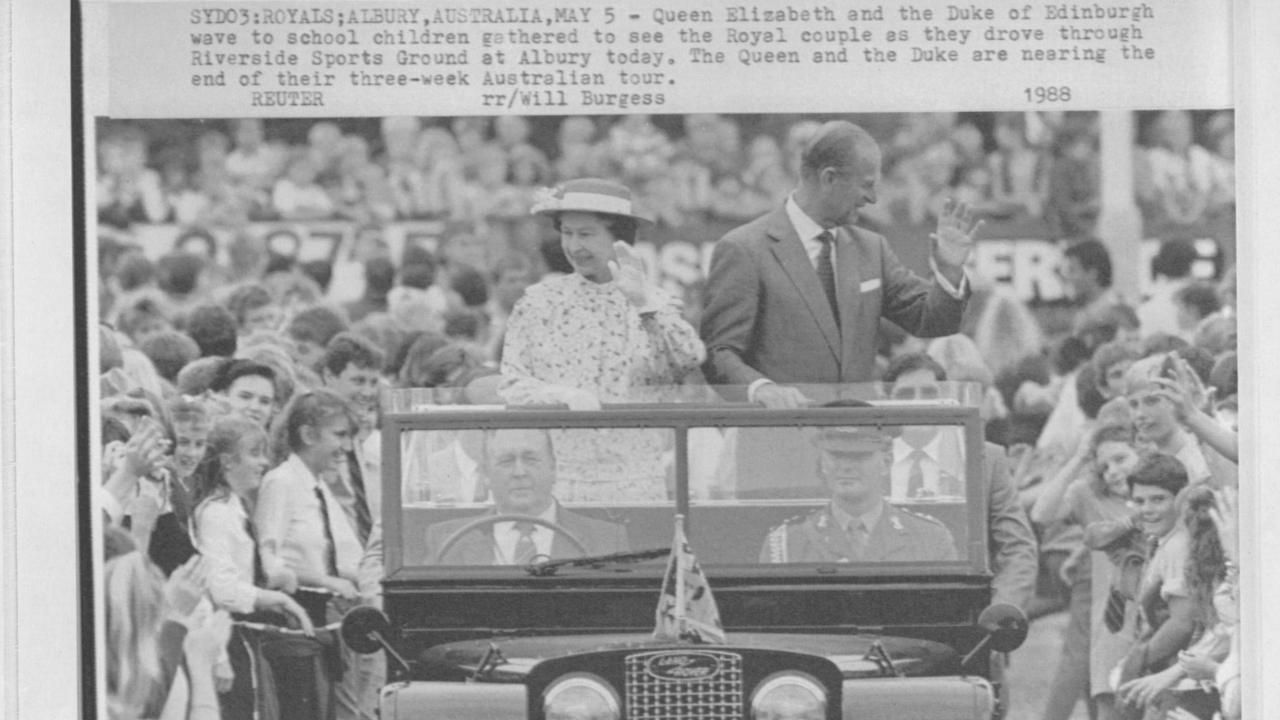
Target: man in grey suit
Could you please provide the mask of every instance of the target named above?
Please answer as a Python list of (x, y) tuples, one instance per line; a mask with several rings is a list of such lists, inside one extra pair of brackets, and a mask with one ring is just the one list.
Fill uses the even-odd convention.
[(798, 562), (920, 562), (957, 560), (958, 552), (952, 534), (942, 522), (929, 516), (889, 505), (884, 500), (888, 467), (887, 457), (893, 438), (885, 432), (873, 427), (841, 427), (824, 429), (818, 433), (814, 443), (820, 450), (819, 473), (832, 494), (831, 502), (825, 507), (788, 521), (770, 531), (763, 544), (760, 556), (761, 562), (775, 563)]
[(837, 120), (819, 128), (802, 154), (800, 183), (782, 207), (725, 235), (714, 247), (707, 283), (701, 333), (709, 354), (704, 371), (711, 384), (747, 387), (747, 399), (773, 407), (799, 407), (810, 400), (788, 383), (846, 383), (872, 380), (879, 318), (885, 317), (920, 338), (957, 333), (969, 290), (962, 267), (971, 251), (978, 225), (964, 204), (948, 202), (933, 236), (933, 281), (926, 281), (903, 267), (882, 236), (854, 226), (860, 207), (875, 203), (881, 163), (881, 151), (868, 133), (852, 123)]
[[(494, 503), (493, 510), (482, 515), (455, 519), (434, 524), (427, 530), (427, 556), (430, 562), (454, 565), (524, 565), (541, 556), (557, 559), (575, 557), (583, 554), (564, 533), (570, 534), (591, 555), (615, 553), (629, 549), (625, 528), (618, 524), (594, 519), (563, 509), (550, 493), (556, 478), (555, 459), (548, 432), (540, 429), (511, 429), (486, 432), (484, 438), (483, 467)], [(544, 524), (518, 520), (499, 521), (478, 526), (459, 537), (446, 550), (445, 545), (457, 532), (480, 517), (510, 514), (537, 518), (562, 530), (557, 532)]]

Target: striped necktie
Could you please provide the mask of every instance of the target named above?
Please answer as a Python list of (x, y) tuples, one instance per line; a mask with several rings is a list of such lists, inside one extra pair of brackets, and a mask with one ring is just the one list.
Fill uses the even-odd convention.
[(242, 497), (240, 500), (242, 508), (245, 512), (244, 529), (253, 544), (253, 582), (255, 586), (265, 588), (267, 584), (267, 579), (260, 552), (257, 538), (256, 531), (251, 520), (251, 516), (245, 500)]
[(855, 561), (860, 561), (866, 559), (866, 552), (869, 539), (869, 531), (861, 518), (853, 520), (850, 526), (847, 533), (854, 551), (854, 557), (850, 558)]
[(916, 448), (910, 452), (908, 456), (910, 462), (907, 485), (907, 497), (910, 498), (920, 497), (924, 488), (924, 475), (922, 465), (922, 461), (927, 456), (925, 452)]
[(320, 507), (324, 537), (326, 542), (326, 571), (330, 576), (337, 577), (338, 573), (336, 544), (334, 538), (328, 504), (321, 488), (318, 484), (313, 488)]
[(355, 511), (358, 536), (362, 546), (366, 545), (373, 524), (363, 480), (362, 472), (356, 452), (352, 451), (346, 454), (347, 468), (355, 500)]
[(519, 534), (513, 553), (512, 563), (518, 565), (526, 565), (532, 562), (537, 554), (537, 549), (533, 538), (534, 524), (526, 521), (515, 522), (515, 529)]
[(829, 302), (834, 317), (838, 328), (840, 320), (835, 281), (835, 272), (832, 257), (835, 238), (831, 230), (824, 230), (816, 239), (823, 245), (818, 257), (816, 269), (818, 277)]

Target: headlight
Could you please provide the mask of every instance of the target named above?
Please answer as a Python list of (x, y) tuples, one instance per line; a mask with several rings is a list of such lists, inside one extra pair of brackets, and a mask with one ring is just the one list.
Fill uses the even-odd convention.
[(543, 703), (545, 720), (618, 720), (621, 716), (619, 699), (614, 690), (598, 676), (583, 673), (569, 675), (556, 681), (545, 691)]
[(764, 680), (757, 688), (752, 696), (751, 707), (753, 720), (822, 720), (826, 717), (827, 693), (820, 683), (810, 676), (796, 673), (778, 673)]

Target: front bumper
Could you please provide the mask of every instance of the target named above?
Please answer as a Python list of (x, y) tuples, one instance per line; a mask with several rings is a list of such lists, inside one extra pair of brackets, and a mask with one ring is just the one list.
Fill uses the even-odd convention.
[[(843, 681), (842, 716), (847, 720), (991, 720), (995, 707), (995, 696), (989, 681), (977, 676), (948, 676), (944, 677), (864, 678)], [(385, 720), (527, 720), (529, 704), (525, 685), (517, 683), (506, 683), (414, 681), (389, 685), (383, 689), (381, 699), (381, 717)]]

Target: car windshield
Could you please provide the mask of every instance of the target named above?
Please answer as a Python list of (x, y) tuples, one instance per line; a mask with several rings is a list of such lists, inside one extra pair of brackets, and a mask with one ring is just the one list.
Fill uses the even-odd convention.
[(780, 565), (809, 572), (839, 564), (863, 572), (936, 572), (942, 564), (955, 571), (985, 570), (981, 423), (976, 405), (978, 387), (961, 383), (933, 383), (908, 388), (868, 384), (808, 388), (806, 394), (823, 404), (785, 412), (727, 400), (712, 387), (664, 389), (634, 403), (608, 406), (598, 411), (573, 411), (555, 406), (521, 407), (459, 404), (460, 397), (426, 390), (385, 392), (382, 424), (384, 539), (389, 568), (458, 573), (461, 569), (515, 574), (531, 563), (670, 546), (676, 513), (684, 514), (690, 542), (707, 570), (778, 571)]

